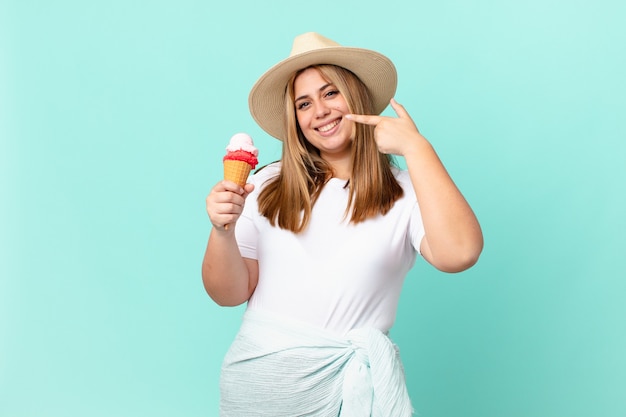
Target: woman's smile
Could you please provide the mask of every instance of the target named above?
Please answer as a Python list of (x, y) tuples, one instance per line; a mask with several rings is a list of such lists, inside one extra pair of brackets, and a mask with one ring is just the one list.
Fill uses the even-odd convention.
[(342, 119), (338, 118), (331, 122), (315, 129), (321, 133), (328, 133), (332, 130), (337, 126), (338, 126)]

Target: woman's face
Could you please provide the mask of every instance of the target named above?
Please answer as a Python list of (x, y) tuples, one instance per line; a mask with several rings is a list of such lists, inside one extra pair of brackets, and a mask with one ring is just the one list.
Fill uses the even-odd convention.
[(323, 159), (350, 157), (354, 123), (345, 119), (345, 115), (350, 113), (345, 99), (334, 85), (325, 80), (317, 69), (309, 68), (297, 76), (294, 82), (295, 101), (294, 105), (297, 120), (304, 135), (309, 142), (319, 150)]

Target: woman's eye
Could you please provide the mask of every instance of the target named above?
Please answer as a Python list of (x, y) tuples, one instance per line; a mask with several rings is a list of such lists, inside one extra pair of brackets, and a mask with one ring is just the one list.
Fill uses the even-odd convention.
[(298, 110), (301, 110), (307, 107), (308, 107), (309, 103), (307, 102), (302, 102), (298, 104), (297, 107)]
[(326, 93), (326, 97), (332, 97), (340, 93), (338, 92), (340, 91), (335, 90), (331, 90)]

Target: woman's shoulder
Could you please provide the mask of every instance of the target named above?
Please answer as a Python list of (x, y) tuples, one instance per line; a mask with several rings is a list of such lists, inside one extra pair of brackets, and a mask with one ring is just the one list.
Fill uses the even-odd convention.
[(400, 168), (401, 167), (395, 166), (391, 166), (392, 174), (393, 174), (395, 178), (400, 184), (403, 188), (408, 185), (410, 186), (411, 185), (411, 181), (408, 170)]
[(415, 193), (408, 170), (396, 166), (392, 166), (392, 172), (395, 178), (398, 183), (402, 188), (404, 192), (403, 200), (411, 201), (415, 199)]
[(263, 166), (257, 169), (251, 177), (248, 181), (257, 185), (265, 183), (266, 181), (275, 177), (280, 173), (280, 161), (276, 161)]

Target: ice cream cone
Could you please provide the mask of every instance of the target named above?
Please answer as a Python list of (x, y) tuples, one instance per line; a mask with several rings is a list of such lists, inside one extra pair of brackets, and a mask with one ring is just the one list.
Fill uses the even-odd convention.
[(244, 161), (232, 160), (224, 160), (224, 179), (232, 181), (238, 184), (243, 187), (246, 183), (251, 169), (251, 165)]

